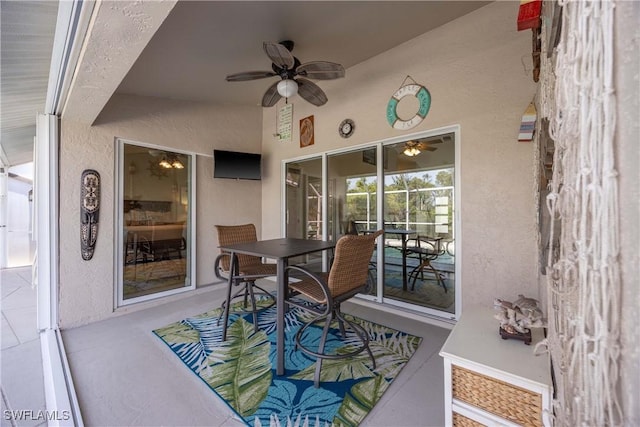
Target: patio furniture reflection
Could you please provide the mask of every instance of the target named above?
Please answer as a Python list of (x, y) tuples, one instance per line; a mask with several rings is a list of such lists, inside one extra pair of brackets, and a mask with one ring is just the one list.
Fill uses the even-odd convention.
[(407, 256), (417, 258), (419, 262), (417, 266), (409, 273), (409, 277), (412, 281), (411, 291), (415, 290), (415, 284), (419, 275), (423, 281), (425, 271), (434, 275), (435, 279), (443, 288), (446, 293), (448, 291), (443, 279), (443, 274), (434, 267), (432, 262), (445, 253), (444, 247), (441, 243), (442, 237), (434, 237), (418, 236), (408, 241), (415, 243), (407, 248)]

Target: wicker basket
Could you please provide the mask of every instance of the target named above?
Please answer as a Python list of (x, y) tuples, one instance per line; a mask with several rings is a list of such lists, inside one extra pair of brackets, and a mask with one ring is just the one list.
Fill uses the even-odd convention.
[(542, 426), (542, 395), (520, 388), (493, 378), (452, 365), (452, 391), (453, 397), (510, 421), (525, 426)]
[(456, 427), (484, 427), (484, 424), (482, 424), (478, 422), (455, 412), (453, 412), (453, 426)]

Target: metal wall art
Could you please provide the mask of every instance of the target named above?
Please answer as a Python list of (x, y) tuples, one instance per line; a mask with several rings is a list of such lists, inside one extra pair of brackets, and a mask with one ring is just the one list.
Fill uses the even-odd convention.
[(83, 260), (90, 260), (93, 256), (97, 237), (99, 217), (100, 193), (100, 176), (98, 172), (91, 169), (87, 169), (82, 173), (81, 182), (81, 252)]

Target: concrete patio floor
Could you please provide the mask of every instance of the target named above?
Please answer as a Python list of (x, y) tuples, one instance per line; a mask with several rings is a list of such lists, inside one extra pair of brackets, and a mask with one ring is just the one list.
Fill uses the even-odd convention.
[[(224, 286), (212, 286), (180, 300), (115, 317), (110, 319), (63, 331), (64, 341), (84, 422), (92, 426), (145, 426), (165, 425), (198, 426), (239, 426), (244, 424), (225, 403), (198, 378), (151, 332), (155, 329), (217, 307), (224, 297)], [(354, 304), (346, 304), (343, 311), (423, 337), (423, 341), (414, 355), (361, 425), (366, 426), (444, 426), (443, 362), (438, 353), (450, 331), (433, 325), (393, 315)]]
[[(31, 287), (31, 267), (29, 267), (2, 269), (0, 279), (0, 304), (2, 319), (0, 332), (2, 345), (0, 366), (1, 374), (0, 388), (2, 393), (2, 426), (35, 426), (46, 425), (46, 421), (37, 416), (45, 411), (45, 399), (40, 340), (36, 325), (36, 289)], [(22, 412), (19, 416), (13, 417), (11, 411)]]
[[(224, 286), (212, 286), (195, 291), (192, 295), (164, 304), (132, 312), (87, 325), (62, 331), (63, 337), (84, 424), (92, 426), (157, 426), (161, 425), (200, 426), (239, 426), (245, 424), (153, 334), (151, 330), (219, 306), (224, 296)], [(357, 304), (347, 303), (344, 308), (346, 312), (423, 337), (423, 341), (415, 354), (361, 425), (365, 427), (380, 426), (444, 426), (443, 363), (438, 353), (450, 331), (430, 324), (398, 316)], [(46, 421), (25, 418), (7, 420), (6, 411), (45, 411), (40, 342), (36, 327), (36, 291), (30, 286), (31, 268), (2, 269), (2, 416), (2, 426), (44, 426)]]

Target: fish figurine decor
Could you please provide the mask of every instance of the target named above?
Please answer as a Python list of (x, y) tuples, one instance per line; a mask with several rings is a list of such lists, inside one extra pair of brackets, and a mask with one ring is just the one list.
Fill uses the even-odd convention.
[(100, 199), (100, 176), (98, 172), (92, 169), (88, 169), (82, 172), (81, 181), (81, 209), (80, 218), (81, 222), (80, 226), (81, 236), (81, 252), (83, 260), (92, 260), (97, 239), (99, 217)]
[(531, 341), (531, 328), (543, 328), (547, 326), (541, 310), (538, 306), (538, 301), (532, 298), (528, 298), (523, 295), (519, 295), (517, 300), (513, 302), (506, 301), (498, 298), (494, 299), (494, 308), (496, 312), (494, 316), (500, 323), (499, 331), (500, 335), (503, 339), (510, 339), (510, 338), (522, 340), (526, 345), (530, 345)]

